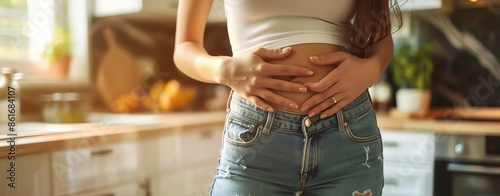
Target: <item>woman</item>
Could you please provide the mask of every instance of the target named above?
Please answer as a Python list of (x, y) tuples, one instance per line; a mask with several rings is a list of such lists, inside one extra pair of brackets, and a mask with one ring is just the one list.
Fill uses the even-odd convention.
[[(224, 139), (216, 175), (210, 195), (222, 196), (235, 195), (381, 195), (383, 184), (383, 159), (380, 135), (367, 90), (369, 86), (377, 82), (380, 75), (387, 67), (392, 55), (393, 47), (390, 29), (389, 0), (356, 1), (348, 0), (225, 0), (225, 9), (233, 56), (209, 56), (203, 47), (203, 34), (212, 0), (180, 0), (178, 11), (174, 60), (178, 68), (186, 74), (199, 81), (226, 85), (233, 90), (228, 102), (228, 112), (223, 135)], [(400, 15), (396, 4), (395, 11)]]

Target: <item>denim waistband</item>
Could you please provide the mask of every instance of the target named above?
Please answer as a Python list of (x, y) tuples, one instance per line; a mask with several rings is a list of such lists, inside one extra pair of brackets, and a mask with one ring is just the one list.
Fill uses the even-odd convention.
[[(275, 110), (274, 112), (269, 112), (261, 109), (236, 93), (231, 93), (228, 102), (228, 111), (236, 113), (248, 120), (264, 125), (272, 130), (273, 129), (278, 129), (284, 131), (300, 133), (303, 132), (302, 128), (304, 119), (309, 118), (306, 114), (302, 114), (279, 110)], [(368, 91), (365, 91), (358, 97), (336, 114), (324, 119), (320, 119), (319, 114), (310, 118), (311, 124), (307, 129), (307, 132), (311, 133), (320, 132), (337, 125), (341, 129), (344, 122), (370, 109), (372, 106)]]

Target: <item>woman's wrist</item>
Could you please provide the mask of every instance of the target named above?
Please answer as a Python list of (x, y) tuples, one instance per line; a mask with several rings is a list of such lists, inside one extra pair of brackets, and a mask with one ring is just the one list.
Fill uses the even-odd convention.
[(218, 57), (213, 57), (213, 61), (215, 61), (216, 62), (214, 68), (214, 81), (218, 84), (229, 86), (228, 81), (227, 67), (228, 67), (232, 59), (232, 57), (224, 56), (216, 56)]
[(366, 66), (367, 64), (366, 68), (370, 71), (367, 73), (370, 73), (367, 78), (370, 84), (371, 85), (372, 85), (378, 82), (381, 75), (382, 65), (382, 64), (377, 58), (373, 57), (365, 59), (367, 61)]

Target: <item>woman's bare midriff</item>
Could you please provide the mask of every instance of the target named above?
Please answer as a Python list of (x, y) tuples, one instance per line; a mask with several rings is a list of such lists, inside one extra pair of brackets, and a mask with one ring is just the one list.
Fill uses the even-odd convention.
[[(314, 43), (310, 43), (306, 44), (302, 44), (289, 46), (292, 48), (292, 53), (288, 57), (284, 59), (268, 61), (270, 63), (301, 66), (306, 67), (314, 71), (314, 75), (310, 76), (286, 77), (274, 77), (276, 78), (297, 83), (304, 84), (311, 82), (318, 82), (323, 78), (332, 70), (337, 66), (335, 65), (321, 66), (312, 64), (310, 60), (310, 56), (322, 55), (339, 51), (342, 51), (342, 47), (337, 45), (330, 44)], [(274, 92), (279, 95), (292, 100), (298, 103), (299, 107), (297, 110), (292, 108), (270, 103), (275, 109), (283, 110), (296, 113), (307, 113), (308, 111), (301, 112), (300, 108), (304, 102), (317, 93), (309, 90), (306, 92), (297, 92), (275, 91)]]

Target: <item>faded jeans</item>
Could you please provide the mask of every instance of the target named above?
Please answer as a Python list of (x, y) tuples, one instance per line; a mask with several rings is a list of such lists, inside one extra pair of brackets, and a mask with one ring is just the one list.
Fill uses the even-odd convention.
[(340, 196), (363, 195), (378, 196), (382, 195), (383, 181), (383, 159), (381, 138), (368, 92), (367, 91), (334, 115), (323, 120), (316, 116), (310, 118), (305, 115), (282, 111), (268, 112), (260, 109), (250, 102), (233, 92), (228, 103), (228, 111), (224, 128), (223, 141), (219, 163), (210, 194), (214, 196), (287, 196), (299, 195), (308, 196)]

